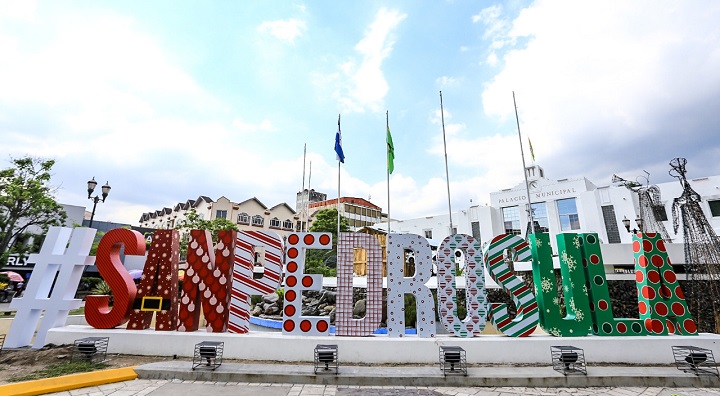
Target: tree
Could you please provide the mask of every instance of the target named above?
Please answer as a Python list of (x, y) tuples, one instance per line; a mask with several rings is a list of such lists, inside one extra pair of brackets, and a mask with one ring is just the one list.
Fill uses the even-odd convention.
[[(335, 248), (337, 243), (338, 213), (336, 209), (323, 209), (318, 212), (309, 229), (312, 232), (331, 232), (333, 235), (333, 247)], [(348, 222), (346, 218), (341, 216), (340, 219), (340, 232), (349, 232), (349, 227)]]
[(59, 226), (64, 224), (67, 215), (62, 206), (56, 202), (53, 195), (57, 189), (50, 184), (51, 175), (50, 170), (56, 161), (29, 157), (10, 160), (14, 166), (0, 171), (0, 266), (6, 265), (8, 254), (15, 253), (22, 254), (27, 252), (32, 248), (24, 243), (31, 237), (37, 237), (46, 233), (50, 226)]
[(217, 241), (219, 232), (221, 230), (232, 230), (237, 231), (239, 230), (236, 224), (224, 218), (218, 218), (211, 220), (204, 220), (193, 207), (186, 215), (184, 220), (178, 222), (175, 228), (180, 231), (182, 235), (180, 241), (180, 254), (184, 257), (187, 251), (187, 247), (189, 242), (189, 230), (208, 230), (211, 232), (213, 241)]
[[(337, 245), (338, 213), (336, 209), (325, 209), (318, 212), (312, 224), (308, 230), (312, 232), (332, 232), (333, 250), (326, 250), (308, 249), (306, 256), (306, 273), (312, 273), (321, 274), (325, 276), (336, 276), (337, 254)], [(349, 232), (349, 226), (346, 218), (340, 217), (340, 232)]]

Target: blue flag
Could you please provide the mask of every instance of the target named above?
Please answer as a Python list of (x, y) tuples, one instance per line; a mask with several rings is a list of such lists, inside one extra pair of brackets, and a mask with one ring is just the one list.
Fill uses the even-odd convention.
[(345, 158), (342, 147), (342, 140), (340, 126), (340, 116), (339, 114), (338, 121), (338, 130), (336, 134), (335, 141), (335, 147), (334, 147), (336, 154), (338, 162), (339, 161), (343, 163)]

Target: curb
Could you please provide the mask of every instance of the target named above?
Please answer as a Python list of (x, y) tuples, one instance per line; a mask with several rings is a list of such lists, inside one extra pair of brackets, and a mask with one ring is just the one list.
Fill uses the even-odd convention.
[(135, 367), (120, 368), (83, 373), (72, 374), (58, 377), (0, 385), (0, 395), (9, 396), (32, 396), (64, 391), (122, 381), (137, 379), (137, 374), (134, 370)]

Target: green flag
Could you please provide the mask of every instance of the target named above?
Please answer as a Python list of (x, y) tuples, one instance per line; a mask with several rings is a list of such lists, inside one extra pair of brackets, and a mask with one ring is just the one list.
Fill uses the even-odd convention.
[(394, 147), (392, 138), (389, 127), (388, 125), (387, 130), (387, 159), (388, 173), (392, 175), (394, 168), (394, 157), (395, 159), (394, 151)]

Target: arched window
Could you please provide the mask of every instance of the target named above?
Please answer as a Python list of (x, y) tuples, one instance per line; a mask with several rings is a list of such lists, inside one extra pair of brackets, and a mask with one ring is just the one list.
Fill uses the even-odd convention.
[(288, 230), (292, 230), (293, 226), (293, 222), (290, 220), (288, 219), (283, 222), (283, 228)]
[(263, 217), (259, 215), (256, 215), (252, 217), (252, 225), (254, 226), (258, 226), (262, 227), (264, 224), (264, 219)]
[(249, 224), (250, 222), (250, 218), (248, 214), (244, 212), (242, 213), (240, 213), (237, 218), (237, 222), (243, 224)]
[(280, 220), (276, 217), (275, 217), (270, 220), (270, 228), (275, 228), (279, 229), (281, 225), (281, 224)]

